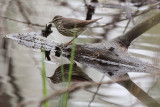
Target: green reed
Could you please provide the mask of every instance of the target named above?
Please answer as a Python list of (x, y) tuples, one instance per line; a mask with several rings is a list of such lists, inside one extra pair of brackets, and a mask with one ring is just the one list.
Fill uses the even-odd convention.
[[(75, 52), (75, 48), (76, 44), (75, 43), (75, 39), (74, 39), (72, 43), (72, 48), (71, 57), (70, 61), (71, 59), (71, 61), (69, 69), (68, 81), (66, 82), (68, 82), (67, 86), (69, 87), (70, 86), (72, 73), (74, 60)], [(61, 98), (64, 99), (59, 101), (63, 104), (63, 107), (67, 107), (67, 104), (69, 93), (70, 92), (67, 92), (61, 96)], [(77, 38), (76, 37), (76, 32), (74, 32), (74, 38)], [(60, 107), (60, 103), (59, 102), (59, 107)], [(60, 68), (65, 69), (63, 67)], [(75, 27), (76, 29), (76, 26)], [(63, 69), (63, 71), (64, 71), (64, 70)]]
[[(41, 49), (42, 53), (42, 76), (43, 90), (43, 96), (46, 97), (47, 95), (47, 90), (46, 77), (45, 64), (44, 60), (45, 62), (45, 53), (44, 48)], [(47, 100), (44, 104), (45, 107), (49, 107), (48, 101)]]

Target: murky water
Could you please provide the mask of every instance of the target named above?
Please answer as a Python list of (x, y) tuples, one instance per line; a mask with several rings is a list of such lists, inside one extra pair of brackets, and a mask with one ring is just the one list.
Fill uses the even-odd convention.
[[(39, 100), (43, 98), (42, 89), (41, 63), (42, 55), (40, 50), (30, 49), (24, 46), (19, 45), (9, 39), (9, 43), (7, 47), (7, 61), (4, 56), (5, 50), (0, 49), (0, 103), (1, 103), (0, 107), (16, 107), (21, 101), (25, 100), (33, 100), (32, 104), (28, 103), (25, 107), (36, 107)], [(70, 0), (70, 4), (72, 8), (68, 8), (64, 6), (60, 6), (60, 2), (55, 0), (55, 1), (50, 0), (48, 1), (43, 0), (25, 1), (21, 0), (23, 8), (24, 8), (29, 19), (33, 23), (37, 23), (43, 25), (47, 23), (52, 20), (53, 16), (59, 14), (64, 16), (73, 17), (77, 17), (81, 19), (85, 19), (85, 10), (83, 2), (79, 0)], [(159, 24), (141, 36), (136, 39), (132, 44), (129, 49), (129, 54), (142, 60), (145, 62), (149, 62), (158, 66), (160, 62), (159, 56), (160, 54), (160, 24)], [(116, 84), (109, 85), (102, 85), (94, 101), (91, 105), (94, 107), (109, 107), (132, 106), (136, 106), (142, 107), (143, 105), (134, 97), (126, 90), (120, 86)], [(82, 89), (71, 94), (68, 104), (68, 107), (87, 107), (89, 102), (92, 99), (93, 93), (91, 93), (96, 91), (96, 87), (88, 88), (88, 91)], [(154, 98), (159, 99), (160, 95), (158, 91), (160, 85), (158, 81), (158, 76), (150, 77), (139, 79), (134, 80), (134, 82), (147, 92)], [(23, 32), (38, 31), (42, 29), (41, 27), (27, 26), (24, 24), (8, 20), (4, 20), (5, 26), (5, 34), (16, 32)], [(26, 19), (20, 12), (21, 11), (17, 6), (15, 1), (11, 1), (7, 9), (6, 16), (15, 19), (22, 21)], [(46, 63), (46, 75), (51, 76), (59, 65), (57, 65), (61, 63), (60, 58), (54, 57), (54, 54), (52, 54), (52, 63)], [(49, 38), (55, 41), (64, 43), (72, 39), (72, 38), (65, 37), (59, 34), (55, 28), (53, 28), (53, 32)], [(96, 81), (100, 81), (103, 75), (99, 72), (92, 68), (87, 68), (86, 71), (93, 80)], [(49, 95), (59, 89), (64, 88), (59, 84), (52, 84), (50, 80), (47, 80), (47, 84), (48, 94)], [(113, 38), (121, 34), (124, 28), (120, 28), (111, 30), (106, 38)], [(94, 31), (97, 31), (97, 34), (93, 33), (92, 29), (88, 31), (84, 34), (91, 35), (95, 35), (95, 36), (99, 33), (105, 31), (100, 28), (94, 28)], [(58, 107), (58, 104), (60, 97), (56, 97), (49, 103), (50, 107)], [(103, 8), (98, 8), (95, 13), (94, 18), (100, 17), (102, 16), (97, 14), (100, 14), (104, 13), (108, 10)], [(78, 43), (90, 42), (94, 42), (96, 39), (85, 38), (76, 39)], [(98, 22), (101, 24), (105, 23), (111, 20), (110, 17), (103, 16), (103, 19)], [(130, 73), (131, 77), (142, 75), (147, 75), (142, 73)], [(63, 59), (65, 63), (70, 62), (66, 59)], [(105, 77), (104, 81), (110, 80), (109, 78)], [(71, 9), (73, 8), (76, 9), (78, 8), (78, 12)], [(9, 62), (14, 65), (5, 64)]]

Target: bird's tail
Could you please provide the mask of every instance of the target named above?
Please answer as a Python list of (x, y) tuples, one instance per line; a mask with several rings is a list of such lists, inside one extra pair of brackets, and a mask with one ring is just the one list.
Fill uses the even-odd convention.
[(100, 18), (89, 20), (88, 19), (89, 23), (93, 23), (103, 18), (101, 16)]
[(100, 18), (94, 19), (92, 20), (97, 21), (103, 18), (101, 16)]

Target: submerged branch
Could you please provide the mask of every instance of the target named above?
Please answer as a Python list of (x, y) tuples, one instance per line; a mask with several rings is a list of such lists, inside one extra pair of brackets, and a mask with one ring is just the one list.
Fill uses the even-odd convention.
[[(130, 79), (126, 79), (126, 81), (118, 81), (117, 83), (122, 86), (126, 89), (133, 95), (137, 98), (143, 103), (149, 107), (159, 107), (160, 105), (156, 100), (151, 97), (144, 91), (138, 86)], [(129, 78), (129, 76), (128, 75), (124, 75), (123, 79), (124, 78)]]
[(149, 15), (152, 15), (148, 17), (150, 18), (148, 18), (140, 23), (136, 25), (127, 32), (121, 36), (117, 37), (116, 40), (120, 41), (123, 45), (124, 46), (127, 48), (129, 47), (131, 42), (142, 34), (147, 31), (151, 28), (159, 23), (160, 23), (160, 10), (152, 10), (154, 11), (150, 11)]

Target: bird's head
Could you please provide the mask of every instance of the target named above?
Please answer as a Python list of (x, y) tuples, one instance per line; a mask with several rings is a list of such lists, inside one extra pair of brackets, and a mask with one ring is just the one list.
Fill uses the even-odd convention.
[(58, 15), (56, 15), (51, 22), (48, 23), (55, 23), (61, 20), (62, 20), (62, 16)]

